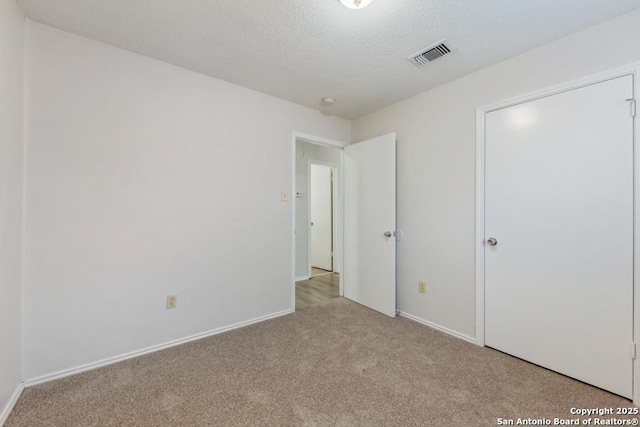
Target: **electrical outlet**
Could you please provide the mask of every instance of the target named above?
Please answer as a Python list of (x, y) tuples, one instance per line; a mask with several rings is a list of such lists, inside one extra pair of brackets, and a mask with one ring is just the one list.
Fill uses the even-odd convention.
[(167, 295), (166, 308), (169, 309), (173, 309), (177, 307), (177, 296), (175, 295), (169, 295), (168, 297)]
[(418, 286), (418, 291), (421, 293), (426, 293), (426, 282), (422, 281), (419, 281)]

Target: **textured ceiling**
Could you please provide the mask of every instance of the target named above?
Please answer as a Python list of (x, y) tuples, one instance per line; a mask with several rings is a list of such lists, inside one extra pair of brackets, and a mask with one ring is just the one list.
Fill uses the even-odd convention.
[[(317, 109), (350, 119), (356, 118), (550, 41), (638, 8), (640, 0), (378, 0), (363, 10), (348, 10), (336, 0), (17, 0), (29, 18), (58, 28)], [(422, 68), (415, 67), (405, 58), (445, 37), (455, 52)], [(320, 99), (327, 96), (336, 98), (333, 107), (322, 107)]]

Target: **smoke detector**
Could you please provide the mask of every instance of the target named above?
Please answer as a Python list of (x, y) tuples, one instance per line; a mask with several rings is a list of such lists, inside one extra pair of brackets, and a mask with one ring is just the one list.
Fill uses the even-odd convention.
[(451, 53), (452, 49), (446, 40), (441, 40), (441, 41), (424, 49), (408, 58), (407, 59), (415, 65), (421, 67), (433, 61)]
[(335, 103), (335, 99), (330, 97), (326, 97), (321, 100), (321, 103), (326, 106), (331, 106)]

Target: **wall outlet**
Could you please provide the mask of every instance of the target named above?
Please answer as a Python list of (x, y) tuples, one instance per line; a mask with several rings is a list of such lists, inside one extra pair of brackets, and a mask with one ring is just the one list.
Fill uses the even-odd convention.
[(418, 291), (421, 293), (426, 293), (426, 282), (422, 281), (419, 281), (418, 286)]
[(169, 309), (173, 309), (177, 307), (177, 296), (175, 295), (170, 295), (168, 296), (167, 297), (166, 304), (166, 308)]

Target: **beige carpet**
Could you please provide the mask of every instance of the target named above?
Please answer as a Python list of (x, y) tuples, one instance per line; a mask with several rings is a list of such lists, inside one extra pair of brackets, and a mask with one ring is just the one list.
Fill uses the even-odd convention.
[(391, 319), (340, 298), (287, 316), (28, 389), (24, 393), (8, 420), (7, 427), (26, 426), (227, 426), (244, 425), (283, 426), (496, 426), (497, 418), (552, 417), (570, 418), (569, 408), (618, 407), (631, 406), (629, 401), (490, 349), (477, 347), (403, 318)]

